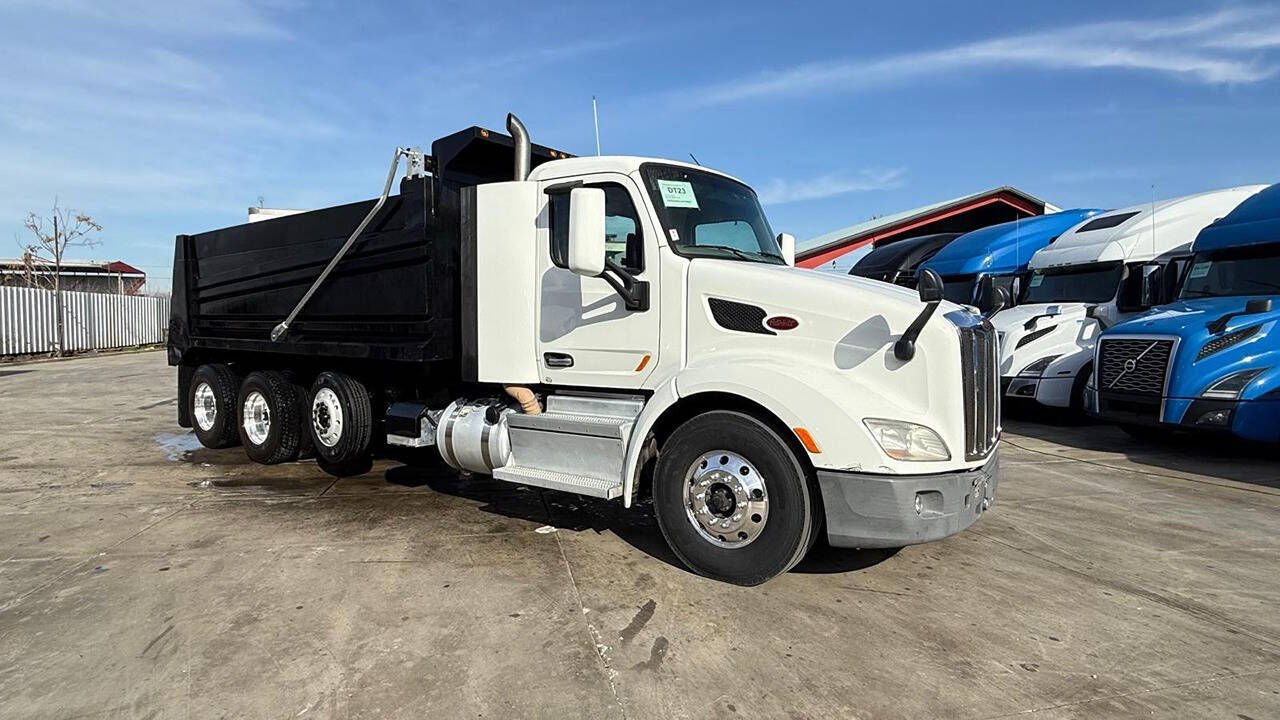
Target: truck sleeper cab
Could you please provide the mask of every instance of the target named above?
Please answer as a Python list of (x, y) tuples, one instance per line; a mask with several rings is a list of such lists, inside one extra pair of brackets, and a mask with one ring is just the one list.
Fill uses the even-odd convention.
[(1073, 209), (993, 225), (966, 233), (944, 247), (919, 267), (936, 271), (945, 283), (945, 298), (955, 303), (977, 306), (987, 305), (991, 300), (979, 296), (987, 278), (995, 286), (1004, 288), (1012, 300), (1018, 297), (1021, 277), (1034, 253), (1052, 242), (1065, 231), (1102, 211), (1097, 209)]
[[(677, 556), (699, 574), (738, 584), (758, 584), (794, 566), (822, 530), (837, 547), (897, 546), (945, 537), (970, 525), (996, 498), (999, 435), (995, 335), (983, 318), (941, 300), (941, 287), (929, 282), (917, 293), (882, 283), (795, 269), (793, 239), (773, 234), (751, 188), (726, 174), (682, 163), (634, 157), (575, 157), (530, 143), (521, 123), (510, 116), (511, 137), (476, 128), (436, 141), (431, 155), (412, 159), (398, 197), (290, 216), (178, 239), (169, 363), (179, 366), (180, 421), (211, 447), (241, 444), (255, 461), (286, 462), (312, 449), (330, 469), (365, 459), (382, 444), (433, 449), (452, 467), (507, 481), (633, 504), (650, 495), (661, 531)], [(344, 240), (332, 227), (353, 227), (362, 216), (368, 229)]]
[(1095, 345), (1099, 331), (1163, 302), (1172, 294), (1178, 266), (1189, 255), (1192, 242), (1199, 231), (1265, 186), (1258, 185), (1225, 189), (1137, 205), (1096, 215), (1065, 231), (1056, 241), (1033, 254), (1017, 306), (993, 316), (992, 323), (1000, 334), (1002, 386), (1007, 397), (1029, 399), (1044, 405), (1084, 411), (1085, 390), (1092, 371)]
[(1100, 418), (1120, 424), (1134, 434), (1145, 435), (1152, 428), (1229, 432), (1246, 439), (1271, 443), (1280, 442), (1280, 335), (1275, 331), (1280, 314), (1280, 185), (1273, 185), (1242, 202), (1234, 211), (1205, 228), (1194, 241), (1193, 256), (1176, 301), (1107, 329), (1100, 335), (1095, 363), (1099, 371), (1090, 389), (1089, 410)]

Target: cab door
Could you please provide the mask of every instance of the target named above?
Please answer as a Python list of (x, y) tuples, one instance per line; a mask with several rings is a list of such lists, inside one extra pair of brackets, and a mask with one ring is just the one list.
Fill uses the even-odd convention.
[(538, 228), (538, 353), (543, 382), (558, 385), (627, 388), (638, 388), (656, 365), (659, 342), (659, 314), (656, 302), (646, 310), (628, 310), (623, 299), (603, 278), (579, 276), (567, 268), (570, 187), (601, 188), (606, 194), (606, 256), (650, 286), (650, 298), (660, 298), (657, 285), (658, 277), (657, 233), (646, 214), (639, 187), (627, 175), (611, 173), (584, 176), (579, 181), (551, 180), (542, 184), (547, 200)]

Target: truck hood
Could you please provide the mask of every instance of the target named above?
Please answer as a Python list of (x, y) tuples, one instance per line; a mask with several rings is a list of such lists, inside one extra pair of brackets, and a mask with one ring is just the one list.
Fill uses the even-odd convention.
[[(1259, 296), (1233, 296), (1182, 300), (1159, 307), (1109, 328), (1105, 334), (1150, 334), (1173, 335), (1189, 340), (1207, 340), (1210, 335), (1208, 326), (1224, 316), (1234, 313), (1243, 313), (1247, 302)], [(1243, 314), (1231, 318), (1221, 334), (1230, 333), (1240, 329), (1280, 318), (1280, 297), (1274, 297), (1273, 310), (1267, 313)]]
[(1086, 316), (1087, 303), (1057, 303), (1023, 305), (1002, 311), (991, 317), (991, 321), (998, 333), (1000, 345), (1000, 373), (1006, 377), (1016, 375), (1030, 364), (1045, 357), (1056, 355), (1059, 359), (1053, 367), (1054, 375), (1064, 372), (1069, 375), (1075, 372), (1082, 363), (1081, 357), (1092, 352), (1092, 339), (1097, 335), (1097, 322)]
[(1020, 305), (1002, 311), (991, 317), (992, 325), (1001, 333), (1022, 331), (1025, 324), (1033, 318), (1036, 318), (1035, 324), (1027, 333), (1059, 322), (1084, 318), (1088, 305), (1083, 303), (1051, 303), (1043, 304)]

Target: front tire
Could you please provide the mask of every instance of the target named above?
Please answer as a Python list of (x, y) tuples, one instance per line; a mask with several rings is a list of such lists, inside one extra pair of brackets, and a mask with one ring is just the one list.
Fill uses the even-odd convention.
[(810, 475), (783, 439), (765, 423), (745, 413), (733, 411), (711, 411), (688, 420), (671, 434), (659, 454), (653, 489), (655, 513), (664, 538), (681, 561), (700, 575), (739, 585), (757, 585), (783, 573), (799, 562), (810, 548), (819, 524), (816, 489)]
[(191, 413), (193, 431), (204, 447), (215, 449), (232, 447), (239, 442), (237, 427), (237, 402), (240, 379), (226, 364), (207, 364), (199, 367), (192, 376), (186, 400)]
[(240, 420), (238, 431), (247, 456), (252, 460), (265, 464), (277, 464), (297, 459), (301, 442), (300, 435), (302, 429), (299, 416), (299, 403), (294, 387), (282, 373), (274, 371), (258, 371), (250, 374), (242, 384), (239, 395)]

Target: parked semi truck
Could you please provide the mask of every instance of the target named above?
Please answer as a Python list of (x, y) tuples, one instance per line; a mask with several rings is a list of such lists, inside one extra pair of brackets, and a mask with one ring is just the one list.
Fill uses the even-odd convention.
[(916, 287), (918, 270), (922, 263), (929, 259), (961, 235), (960, 233), (940, 233), (913, 237), (876, 246), (859, 260), (849, 271), (850, 275), (891, 283), (910, 288)]
[(1102, 331), (1094, 361), (1098, 371), (1090, 388), (1089, 411), (1138, 435), (1169, 429), (1227, 431), (1251, 440), (1280, 443), (1280, 334), (1276, 331), (1280, 308), (1280, 185), (1273, 185), (1242, 202), (1234, 211), (1199, 232), (1192, 249), (1193, 253), (1176, 301)]
[[(365, 458), (382, 444), (434, 449), (451, 467), (515, 483), (614, 500), (629, 508), (650, 497), (659, 526), (676, 555), (698, 573), (737, 584), (758, 584), (794, 566), (822, 531), (835, 547), (893, 547), (941, 538), (968, 527), (996, 499), (999, 436), (995, 333), (984, 319), (941, 299), (941, 283), (931, 274), (918, 290), (793, 268), (794, 239), (773, 234), (752, 189), (724, 173), (683, 163), (632, 157), (577, 157), (530, 142), (522, 123), (508, 116), (509, 135), (474, 127), (434, 141), (430, 154), (398, 148), (381, 198), (177, 238), (169, 362), (178, 367), (179, 421), (211, 448), (240, 444), (256, 462), (286, 462), (312, 451), (329, 468)], [(389, 194), (401, 159), (408, 161), (398, 194)]]
[(1051, 243), (1067, 230), (1102, 211), (1097, 209), (1073, 209), (993, 225), (966, 233), (949, 243), (919, 267), (936, 271), (944, 281), (944, 297), (953, 302), (981, 307), (990, 304), (990, 299), (981, 296), (983, 288), (1001, 287), (1016, 301), (1022, 276), (1035, 252)]
[(1002, 386), (1007, 397), (1033, 399), (1041, 404), (1084, 411), (1085, 390), (1093, 367), (1095, 341), (1100, 331), (1170, 298), (1177, 272), (1166, 272), (1166, 266), (1185, 259), (1198, 232), (1266, 186), (1256, 185), (1219, 190), (1138, 205), (1097, 215), (1072, 227), (1051, 244), (1035, 253), (1028, 264), (1029, 274), (1016, 305), (990, 319), (1000, 335)]

